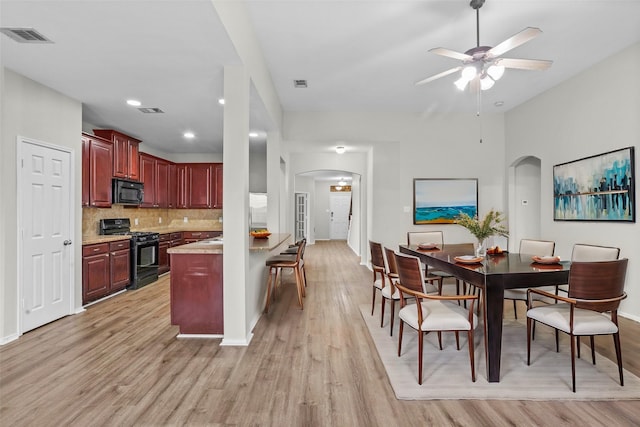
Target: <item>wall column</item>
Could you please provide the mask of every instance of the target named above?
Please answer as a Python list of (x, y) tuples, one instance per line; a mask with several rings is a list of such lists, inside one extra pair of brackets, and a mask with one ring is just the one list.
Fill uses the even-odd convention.
[(249, 208), (249, 143), (250, 101), (250, 79), (244, 66), (225, 66), (224, 71), (224, 97), (225, 101), (223, 127), (223, 213), (224, 255), (223, 267), (224, 281), (224, 337), (220, 345), (248, 345), (251, 338), (250, 326), (247, 321), (246, 293), (249, 252), (248, 216)]

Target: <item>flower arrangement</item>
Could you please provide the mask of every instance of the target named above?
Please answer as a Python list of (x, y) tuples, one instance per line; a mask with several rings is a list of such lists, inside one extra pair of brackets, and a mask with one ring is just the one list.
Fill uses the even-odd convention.
[(505, 220), (501, 212), (495, 211), (492, 208), (485, 216), (482, 220), (473, 218), (467, 214), (463, 213), (458, 216), (455, 223), (466, 228), (477, 238), (479, 242), (483, 242), (486, 238), (497, 235), (508, 237), (508, 229), (501, 223)]

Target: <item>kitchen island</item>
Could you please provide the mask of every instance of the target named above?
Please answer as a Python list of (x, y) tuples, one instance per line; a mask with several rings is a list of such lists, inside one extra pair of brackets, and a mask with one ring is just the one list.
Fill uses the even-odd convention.
[[(194, 336), (216, 338), (222, 338), (224, 333), (223, 264), (223, 237), (218, 237), (174, 247), (167, 249), (171, 259), (171, 324), (179, 326), (179, 337), (187, 337)], [(264, 252), (268, 253), (284, 243), (290, 238), (290, 234), (283, 234), (277, 233), (270, 236), (266, 239), (251, 239), (249, 248), (250, 252)]]

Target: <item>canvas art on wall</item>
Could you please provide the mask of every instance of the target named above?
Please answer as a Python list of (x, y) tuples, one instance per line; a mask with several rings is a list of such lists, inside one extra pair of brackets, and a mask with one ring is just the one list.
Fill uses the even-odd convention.
[(457, 216), (464, 212), (473, 218), (477, 215), (478, 203), (478, 179), (414, 179), (414, 224), (433, 224), (454, 223)]
[(635, 198), (634, 147), (629, 147), (609, 152), (553, 166), (554, 208), (554, 220), (615, 221), (635, 222)]

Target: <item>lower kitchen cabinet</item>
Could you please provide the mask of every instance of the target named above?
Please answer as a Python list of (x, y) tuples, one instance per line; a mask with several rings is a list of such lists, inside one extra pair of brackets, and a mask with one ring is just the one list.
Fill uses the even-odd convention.
[(164, 274), (170, 270), (169, 260), (169, 256), (167, 251), (170, 246), (171, 242), (171, 233), (159, 234), (158, 266), (158, 274)]
[(89, 303), (124, 289), (130, 282), (130, 244), (129, 240), (114, 241), (116, 242), (83, 245), (82, 252), (83, 254), (82, 269), (83, 282), (82, 284), (83, 304)]

